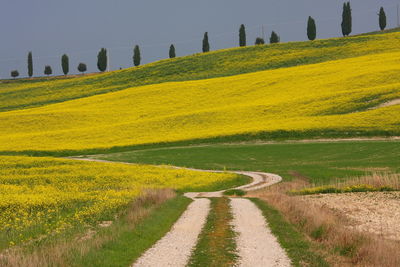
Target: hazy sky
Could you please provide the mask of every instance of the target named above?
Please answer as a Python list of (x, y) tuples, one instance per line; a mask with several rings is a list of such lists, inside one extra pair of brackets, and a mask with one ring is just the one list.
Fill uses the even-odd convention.
[[(343, 1), (335, 0), (179, 0), (72, 0), (65, 1), (56, 0), (2, 0), (0, 11), (1, 50), (0, 59), (0, 78), (8, 78), (11, 70), (18, 69), (22, 77), (27, 75), (26, 59), (28, 51), (33, 51), (35, 75), (43, 75), (44, 65), (52, 65), (54, 74), (61, 74), (60, 58), (64, 52), (70, 56), (70, 68), (74, 74), (79, 61), (87, 63), (89, 72), (96, 71), (96, 58), (98, 50), (102, 47), (108, 48), (112, 70), (132, 66), (132, 49), (135, 44), (141, 45), (143, 64), (168, 57), (168, 48), (171, 43), (175, 44), (178, 56), (201, 52), (201, 41), (205, 31), (209, 32), (211, 50), (237, 46), (239, 25), (243, 23), (247, 26), (248, 43), (253, 44), (256, 37), (262, 34), (261, 28), (263, 24), (268, 37), (272, 30), (279, 32), (282, 42), (306, 39), (306, 28), (307, 18), (310, 14), (316, 19), (318, 38), (336, 37), (341, 35), (340, 24)], [(393, 27), (397, 25), (396, 5), (400, 0), (352, 0), (353, 18), (353, 34), (378, 30), (378, 12), (380, 5), (385, 8), (388, 19), (388, 27)]]

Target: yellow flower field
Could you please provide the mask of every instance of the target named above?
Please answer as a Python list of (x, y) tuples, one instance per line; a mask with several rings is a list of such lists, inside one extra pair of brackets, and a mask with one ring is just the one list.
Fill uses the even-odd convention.
[(327, 130), (367, 132), (381, 130), (400, 133), (400, 105), (371, 109), (387, 101), (400, 98), (400, 52), (393, 52), (327, 62), (323, 63), (259, 72), (228, 77), (196, 81), (166, 83), (132, 88), (117, 92), (104, 94), (36, 108), (0, 113), (0, 151), (43, 150), (47, 151), (70, 150), (79, 150), (187, 140), (242, 134), (252, 134), (285, 130), (290, 131)]
[(252, 46), (241, 48), (233, 48), (221, 50), (164, 60), (141, 66), (107, 73), (79, 76), (72, 78), (39, 78), (30, 80), (0, 81), (0, 111), (16, 110), (29, 107), (35, 107), (109, 92), (122, 90), (128, 88), (165, 82), (195, 80), (210, 78), (223, 77), (259, 71), (318, 63), (332, 60), (343, 59), (386, 52), (400, 52), (400, 48), (398, 44), (400, 40), (400, 32), (373, 35), (368, 35), (318, 40), (311, 42), (292, 42), (261, 46)]
[(180, 190), (197, 190), (210, 189), (237, 181), (238, 176), (231, 174), (217, 174), (174, 169), (166, 167), (157, 167), (142, 165), (109, 164), (107, 163), (87, 162), (63, 159), (5, 156), (0, 156), (0, 250), (7, 247), (51, 234), (62, 232), (72, 227), (96, 223), (103, 220), (113, 220), (116, 212), (125, 207), (146, 188), (172, 188)]

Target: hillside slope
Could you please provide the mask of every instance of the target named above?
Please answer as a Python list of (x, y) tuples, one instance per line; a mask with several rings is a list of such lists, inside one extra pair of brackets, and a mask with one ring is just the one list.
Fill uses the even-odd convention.
[(143, 85), (155, 84), (165, 82), (194, 80), (228, 76), (259, 71), (317, 63), (334, 60), (386, 52), (393, 52), (400, 51), (399, 41), (400, 33), (387, 33), (385, 34), (360, 36), (322, 40), (311, 42), (296, 42), (262, 46), (254, 46), (242, 48), (236, 48), (172, 59), (165, 60), (139, 67), (109, 73), (72, 78), (54, 79), (56, 78), (8, 81), (0, 81), (0, 111), (6, 111), (39, 106), (110, 92)]
[(400, 134), (400, 105), (370, 109), (390, 100), (400, 98), (400, 51), (302, 66), (265, 71), (228, 77), (186, 82), (167, 83), (138, 87), (116, 92), (30, 109), (0, 113), (0, 124), (2, 128), (0, 135), (0, 151), (42, 150), (47, 151), (72, 150), (83, 150), (97, 148), (107, 149), (112, 147), (209, 138), (234, 135), (253, 135), (263, 133), (272, 133), (283, 130), (300, 133), (311, 131), (324, 132), (328, 131), (349, 132), (359, 132), (362, 136), (378, 131), (384, 131), (390, 134)]

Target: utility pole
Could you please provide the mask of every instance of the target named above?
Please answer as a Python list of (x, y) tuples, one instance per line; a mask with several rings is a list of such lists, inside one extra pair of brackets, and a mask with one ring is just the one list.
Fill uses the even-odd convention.
[(397, 27), (400, 27), (399, 12), (399, 4), (397, 4)]
[(262, 25), (262, 37), (265, 41), (265, 34), (264, 25)]
[(110, 53), (108, 53), (107, 58), (107, 72), (110, 72)]

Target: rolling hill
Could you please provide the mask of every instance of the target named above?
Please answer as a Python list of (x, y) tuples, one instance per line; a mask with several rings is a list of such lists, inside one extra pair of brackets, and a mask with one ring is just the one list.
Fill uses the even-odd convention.
[(131, 88), (115, 92), (48, 105), (41, 107), (0, 113), (0, 124), (2, 128), (0, 135), (0, 150), (4, 152), (19, 151), (56, 151), (75, 150), (81, 152), (92, 149), (109, 149), (115, 147), (127, 147), (136, 145), (201, 139), (220, 138), (239, 135), (255, 138), (284, 131), (308, 137), (310, 132), (321, 134), (329, 132), (336, 132), (342, 135), (370, 135), (379, 134), (394, 135), (399, 134), (400, 116), (400, 105), (380, 107), (381, 103), (400, 98), (400, 52), (388, 52), (311, 64), (219, 78), (192, 81), (163, 83)]
[(54, 78), (45, 78), (0, 81), (0, 111), (7, 111), (40, 106), (110, 92), (146, 85), (169, 82), (195, 80), (229, 76), (259, 71), (276, 69), (317, 63), (360, 56), (400, 51), (399, 43), (400, 33), (396, 32), (381, 34), (377, 34), (321, 40), (310, 42), (295, 42), (261, 46), (228, 49), (190, 56), (164, 60), (139, 67), (108, 73), (71, 78), (66, 77), (62, 79)]

